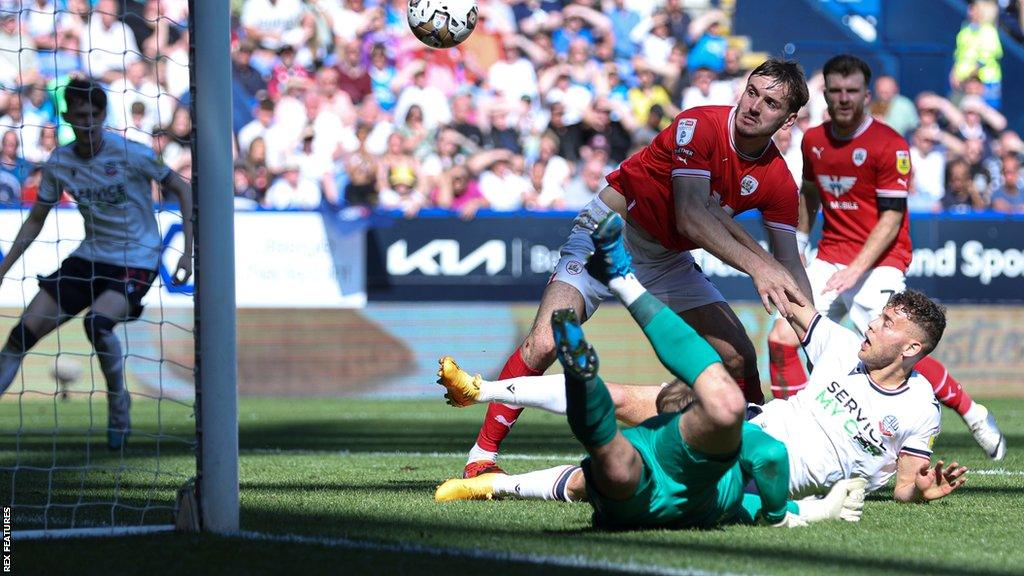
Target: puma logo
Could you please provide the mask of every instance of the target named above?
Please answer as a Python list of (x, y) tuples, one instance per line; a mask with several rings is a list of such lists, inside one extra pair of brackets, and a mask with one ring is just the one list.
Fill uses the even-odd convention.
[(510, 421), (506, 419), (504, 415), (498, 415), (493, 419), (500, 424), (510, 429), (514, 424), (516, 420), (514, 419)]

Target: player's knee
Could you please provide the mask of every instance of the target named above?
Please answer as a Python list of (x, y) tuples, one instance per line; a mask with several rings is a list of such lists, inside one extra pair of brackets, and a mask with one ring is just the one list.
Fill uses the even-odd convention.
[(736, 385), (723, 387), (720, 392), (702, 402), (705, 411), (716, 428), (735, 428), (741, 425), (745, 418), (746, 407), (747, 403), (742, 392)]
[(5, 348), (9, 351), (18, 354), (22, 354), (34, 347), (39, 338), (25, 325), (23, 321), (19, 321), (12, 330), (8, 338)]
[(102, 346), (106, 339), (114, 334), (114, 328), (117, 322), (109, 317), (93, 313), (88, 313), (83, 320), (83, 324), (88, 340), (95, 346)]
[(553, 337), (549, 326), (545, 331), (536, 326), (534, 328), (526, 338), (521, 347), (521, 353), (524, 360), (527, 365), (533, 368), (540, 369), (545, 369), (553, 363), (556, 357)]

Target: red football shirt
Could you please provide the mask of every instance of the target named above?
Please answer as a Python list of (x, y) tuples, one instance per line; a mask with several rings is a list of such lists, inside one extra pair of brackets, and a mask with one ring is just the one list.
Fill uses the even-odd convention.
[(680, 113), (668, 127), (657, 135), (650, 144), (623, 162), (621, 166), (607, 176), (607, 183), (625, 196), (631, 221), (642, 228), (667, 248), (683, 251), (699, 248), (692, 240), (677, 231), (672, 186), (672, 177), (695, 177), (709, 179), (711, 194), (716, 194), (725, 210), (734, 215), (753, 209), (759, 209), (766, 227), (795, 232), (798, 216), (798, 190), (784, 159), (773, 142), (756, 158), (744, 155), (735, 148), (732, 137), (733, 106), (698, 106)]
[[(804, 136), (801, 147), (804, 160), (803, 178), (818, 185), (824, 217), (823, 236), (818, 247), (818, 258), (824, 261), (846, 265), (853, 261), (878, 221), (877, 198), (907, 198), (911, 169), (909, 148), (904, 138), (884, 123), (868, 118), (852, 137), (844, 140), (836, 138), (831, 132), (831, 121), (810, 129)], [(873, 267), (890, 266), (906, 271), (912, 256), (908, 216), (906, 212), (895, 240), (881, 255)]]

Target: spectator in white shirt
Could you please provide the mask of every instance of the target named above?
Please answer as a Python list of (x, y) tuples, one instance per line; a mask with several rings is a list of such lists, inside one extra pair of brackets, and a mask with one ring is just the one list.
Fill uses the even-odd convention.
[(412, 105), (419, 105), (424, 115), (424, 126), (429, 131), (434, 130), (441, 125), (451, 123), (451, 112), (448, 100), (444, 93), (437, 87), (429, 85), (423, 62), (409, 65), (419, 67), (413, 73), (413, 83), (405, 87), (400, 94), (393, 114), (394, 118), (405, 118), (408, 110)]
[(521, 209), (533, 200), (533, 189), (528, 179), (516, 172), (513, 167), (513, 161), (519, 160), (521, 163), (521, 158), (515, 157), (510, 154), (498, 156), (488, 170), (484, 171), (480, 178), (480, 184), (481, 192), (486, 200), (490, 209), (497, 211), (515, 211)]
[(297, 158), (291, 157), (284, 162), (282, 174), (275, 180), (268, 190), (264, 199), (264, 207), (279, 209), (315, 209), (320, 205), (321, 195), (319, 188), (315, 183), (307, 179), (301, 178), (300, 171), (300, 166)]
[(945, 191), (945, 156), (935, 146), (937, 141), (932, 133), (926, 128), (919, 128), (913, 132), (910, 154), (913, 171), (908, 202), (908, 210), (915, 212), (934, 212), (941, 209), (941, 201)]
[(301, 27), (302, 20), (304, 15), (304, 9), (300, 0), (246, 0), (241, 12), (241, 24), (247, 36), (256, 40), (263, 48), (276, 51), (282, 44), (298, 44), (302, 39), (304, 33)]
[(731, 105), (736, 101), (731, 82), (717, 81), (717, 74), (709, 68), (701, 67), (694, 71), (690, 86), (684, 91), (681, 105), (684, 110), (698, 106), (713, 105)]
[(89, 20), (89, 25), (81, 41), (81, 48), (84, 54), (85, 74), (102, 80), (107, 83), (113, 83), (124, 71), (126, 65), (139, 59), (139, 50), (134, 34), (129, 27), (119, 20), (116, 0), (100, 0)]
[(503, 43), (504, 58), (492, 64), (488, 70), (487, 82), (491, 89), (505, 97), (507, 104), (520, 100), (524, 96), (536, 100), (538, 93), (538, 82), (534, 65), (526, 58), (522, 54), (518, 38), (510, 35)]
[(141, 102), (145, 105), (146, 113), (143, 122), (143, 129), (150, 132), (157, 126), (164, 126), (170, 121), (176, 102), (174, 98), (166, 94), (162, 96), (159, 86), (153, 81), (152, 66), (148, 60), (139, 59), (128, 64), (123, 77), (116, 80), (111, 84), (108, 93), (112, 112), (107, 119), (113, 128), (127, 128), (130, 118), (130, 111), (134, 103)]

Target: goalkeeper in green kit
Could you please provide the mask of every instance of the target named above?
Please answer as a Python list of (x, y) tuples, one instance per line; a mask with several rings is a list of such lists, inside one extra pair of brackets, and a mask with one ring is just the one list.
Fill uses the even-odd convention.
[[(691, 387), (694, 399), (682, 412), (658, 415), (631, 429), (618, 430), (612, 398), (599, 375), (597, 354), (586, 341), (575, 312), (570, 309), (554, 311), (551, 319), (558, 358), (564, 368), (567, 418), (572, 431), (590, 455), (581, 462), (588, 500), (594, 508), (594, 525), (614, 529), (653, 527), (683, 528), (761, 522), (779, 526), (796, 526), (830, 518), (859, 519), (863, 498), (863, 481), (840, 481), (825, 499), (797, 503), (789, 500), (789, 464), (785, 446), (754, 425), (745, 422), (746, 400), (712, 347), (678, 316), (645, 289), (633, 274), (630, 257), (622, 241), (622, 218), (614, 214), (605, 219), (593, 233), (597, 252), (588, 261), (588, 272), (608, 286), (638, 322), (666, 369)], [(439, 501), (490, 498), (494, 492), (491, 474), (449, 481), (439, 487), (434, 497)]]

